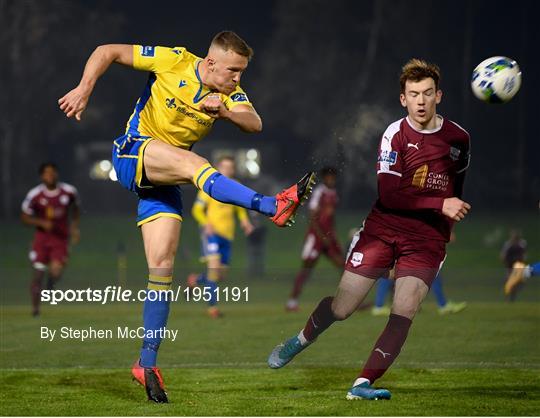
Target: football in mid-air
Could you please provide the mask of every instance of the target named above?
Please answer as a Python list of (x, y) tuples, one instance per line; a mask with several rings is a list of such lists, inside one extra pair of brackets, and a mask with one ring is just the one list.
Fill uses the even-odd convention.
[(521, 85), (521, 72), (516, 61), (510, 58), (501, 56), (494, 56), (483, 61), (473, 70), (471, 85), (474, 95), (481, 100), (490, 103), (505, 103), (512, 99), (519, 90)]

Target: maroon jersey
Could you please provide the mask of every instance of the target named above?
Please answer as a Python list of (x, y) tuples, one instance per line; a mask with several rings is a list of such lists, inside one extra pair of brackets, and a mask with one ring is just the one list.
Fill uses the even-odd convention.
[(69, 235), (69, 207), (73, 204), (79, 205), (79, 200), (77, 191), (74, 186), (64, 183), (58, 183), (56, 189), (50, 190), (43, 184), (38, 185), (29, 191), (22, 205), (22, 211), (27, 214), (42, 219), (50, 219), (53, 223), (53, 227), (51, 231), (47, 232), (40, 228), (37, 228), (36, 236), (45, 236), (49, 234), (61, 239), (67, 239)]
[[(407, 118), (396, 121), (387, 128), (381, 140), (377, 165), (379, 197), (367, 219), (380, 227), (389, 228), (422, 238), (449, 241), (453, 221), (441, 213), (444, 198), (461, 197), (465, 170), (468, 168), (470, 153), (470, 138), (468, 133), (458, 125), (437, 115), (439, 127), (435, 129), (419, 131), (414, 128)], [(376, 226), (372, 225), (371, 231), (375, 233)], [(366, 232), (370, 226), (366, 221)]]
[(336, 208), (339, 201), (336, 189), (330, 188), (323, 184), (320, 184), (314, 188), (309, 204), (309, 208), (315, 215), (312, 222), (317, 225), (310, 225), (310, 229), (317, 227), (322, 233), (330, 233), (334, 231), (334, 220)]

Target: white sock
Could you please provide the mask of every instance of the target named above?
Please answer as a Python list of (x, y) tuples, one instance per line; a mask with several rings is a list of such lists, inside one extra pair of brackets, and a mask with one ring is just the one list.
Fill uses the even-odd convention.
[(370, 385), (371, 384), (369, 380), (365, 378), (359, 377), (361, 378), (358, 378), (354, 381), (353, 386), (354, 387), (363, 383), (366, 382)]
[(298, 338), (301, 343), (302, 347), (303, 346), (310, 344), (310, 343), (305, 337), (303, 333), (303, 331), (302, 329), (298, 335)]

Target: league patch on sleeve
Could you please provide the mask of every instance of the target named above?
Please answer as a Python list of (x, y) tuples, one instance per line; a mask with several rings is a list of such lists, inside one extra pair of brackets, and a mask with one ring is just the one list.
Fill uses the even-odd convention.
[(389, 165), (393, 165), (396, 163), (397, 159), (397, 151), (392, 151), (382, 150), (379, 155), (378, 160), (379, 163), (385, 163)]
[(142, 46), (141, 51), (141, 56), (152, 57), (154, 57), (155, 53), (155, 47), (153, 46)]
[(244, 93), (236, 93), (231, 96), (231, 100), (234, 102), (249, 102), (249, 100), (246, 94)]

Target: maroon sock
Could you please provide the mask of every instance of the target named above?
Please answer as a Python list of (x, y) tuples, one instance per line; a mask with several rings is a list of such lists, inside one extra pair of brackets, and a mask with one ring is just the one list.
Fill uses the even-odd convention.
[(39, 310), (40, 299), (41, 287), (41, 280), (39, 279), (33, 279), (31, 282), (30, 290), (32, 303), (33, 311), (33, 313), (37, 313)]
[(325, 330), (337, 320), (332, 313), (331, 305), (334, 298), (329, 296), (322, 299), (317, 307), (310, 316), (303, 330), (303, 334), (307, 341), (313, 341)]
[(308, 279), (311, 272), (311, 269), (307, 268), (302, 268), (296, 277), (294, 285), (292, 292), (290, 296), (291, 299), (298, 299), (302, 291), (303, 286), (306, 280)]
[(358, 377), (367, 378), (372, 385), (375, 380), (381, 377), (391, 365), (398, 356), (405, 341), (412, 322), (409, 318), (391, 313), (388, 322), (384, 330), (375, 344), (373, 349), (362, 371)]

